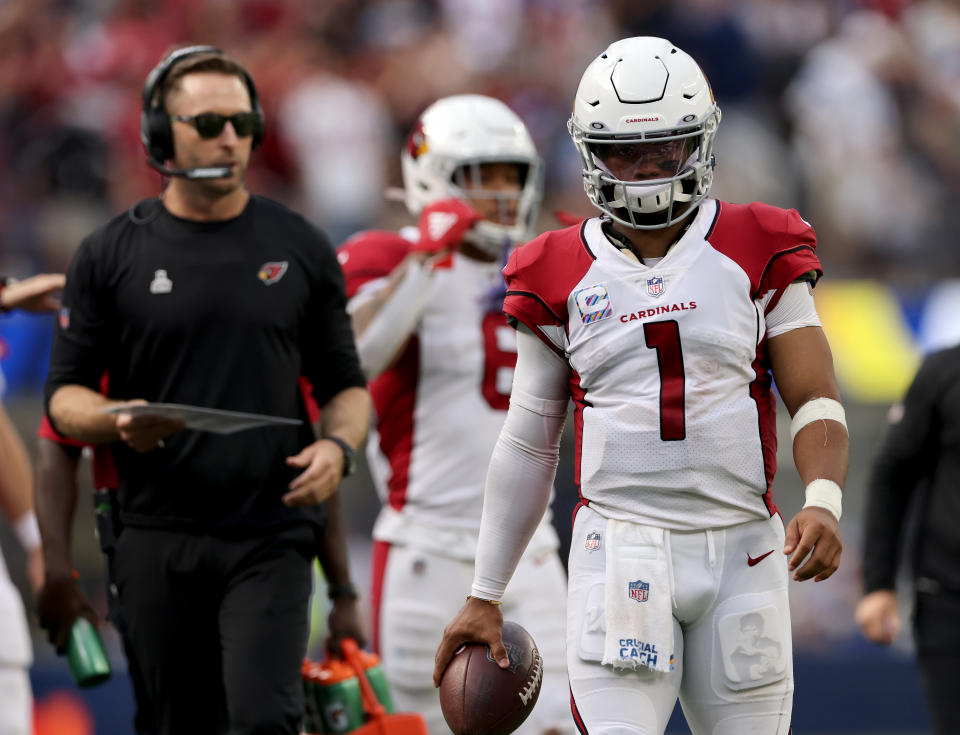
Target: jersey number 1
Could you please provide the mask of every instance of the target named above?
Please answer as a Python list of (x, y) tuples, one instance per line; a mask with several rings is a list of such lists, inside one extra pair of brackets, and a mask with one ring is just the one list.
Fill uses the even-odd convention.
[(685, 440), (685, 379), (678, 323), (672, 320), (644, 324), (644, 335), (648, 348), (656, 350), (659, 374), (661, 383), (660, 398), (660, 427), (661, 439), (665, 441)]

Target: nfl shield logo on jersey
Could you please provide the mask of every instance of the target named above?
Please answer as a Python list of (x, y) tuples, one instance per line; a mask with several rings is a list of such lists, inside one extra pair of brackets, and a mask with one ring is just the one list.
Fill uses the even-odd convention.
[(659, 297), (664, 291), (663, 277), (658, 276), (654, 276), (646, 281), (647, 292), (650, 296)]
[(599, 284), (577, 291), (574, 295), (584, 325), (594, 323), (613, 315), (613, 309), (605, 285)]
[(648, 601), (650, 584), (649, 583), (638, 580), (629, 583), (629, 598), (639, 602), (644, 602)]
[(587, 534), (585, 544), (585, 549), (588, 551), (595, 551), (599, 549), (601, 544), (601, 534), (595, 531)]

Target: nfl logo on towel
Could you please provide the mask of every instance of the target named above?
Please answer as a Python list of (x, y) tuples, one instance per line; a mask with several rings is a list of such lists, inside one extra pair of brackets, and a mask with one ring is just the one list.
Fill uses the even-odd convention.
[(650, 584), (649, 583), (638, 580), (629, 583), (629, 598), (639, 602), (644, 602), (648, 600)]
[(606, 288), (602, 283), (577, 291), (574, 296), (584, 325), (593, 324), (614, 314)]
[(646, 281), (647, 291), (650, 296), (659, 297), (664, 291), (663, 278), (659, 276), (654, 276)]
[(585, 545), (585, 549), (589, 551), (595, 551), (600, 548), (601, 542), (601, 536), (599, 532), (589, 532), (586, 538)]

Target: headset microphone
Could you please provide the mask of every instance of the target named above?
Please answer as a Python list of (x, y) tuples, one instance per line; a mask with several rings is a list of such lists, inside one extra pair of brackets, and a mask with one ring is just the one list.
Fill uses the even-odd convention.
[(147, 160), (152, 167), (164, 175), (170, 177), (179, 177), (191, 180), (204, 180), (224, 178), (228, 178), (232, 176), (233, 172), (232, 168), (228, 166), (223, 166), (201, 167), (181, 169), (174, 169), (168, 168), (155, 159), (151, 158)]

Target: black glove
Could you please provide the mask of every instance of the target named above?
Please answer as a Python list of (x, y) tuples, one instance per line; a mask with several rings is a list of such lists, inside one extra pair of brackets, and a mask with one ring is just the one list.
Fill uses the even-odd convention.
[(72, 577), (47, 577), (37, 597), (37, 610), (41, 627), (47, 631), (48, 640), (55, 648), (57, 654), (63, 656), (66, 652), (72, 625), (78, 617), (85, 617), (97, 628), (100, 622), (98, 617)]

